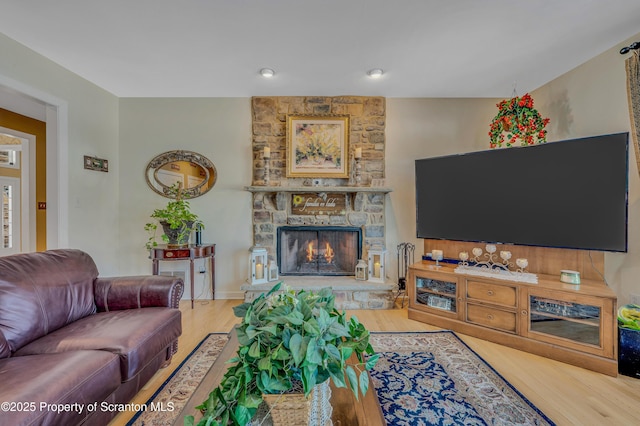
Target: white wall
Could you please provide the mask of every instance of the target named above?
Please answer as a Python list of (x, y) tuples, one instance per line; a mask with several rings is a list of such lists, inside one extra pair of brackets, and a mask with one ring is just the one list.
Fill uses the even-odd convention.
[[(9, 90), (2, 90), (4, 107), (13, 110), (11, 106), (19, 103), (19, 92), (10, 100), (8, 93), (25, 88), (31, 93), (42, 93), (45, 99), (59, 99), (66, 103), (68, 115), (62, 119), (68, 122), (58, 130), (67, 130), (66, 134), (60, 134), (63, 148), (67, 153), (61, 162), (65, 166), (58, 170), (62, 183), (69, 182), (59, 190), (65, 203), (59, 210), (67, 212), (61, 232), (69, 232), (60, 241), (68, 241), (68, 246), (85, 250), (92, 255), (103, 275), (112, 275), (118, 272), (116, 258), (119, 250), (118, 227), (118, 183), (119, 173), (117, 161), (118, 153), (118, 98), (19, 44), (0, 33), (0, 50), (2, 57), (0, 64), (0, 74)], [(83, 155), (92, 155), (111, 160), (109, 173), (83, 170)], [(55, 123), (48, 123), (48, 129), (56, 129)], [(48, 199), (48, 206), (55, 206), (54, 200)], [(57, 195), (50, 189), (47, 196)], [(14, 111), (21, 113), (19, 105)]]
[[(548, 140), (552, 141), (576, 138), (580, 137), (631, 131), (626, 87), (625, 56), (619, 54), (620, 48), (640, 39), (639, 34), (624, 42), (536, 90), (532, 94), (542, 115), (550, 117)], [(631, 294), (640, 296), (640, 245), (640, 178), (634, 148), (630, 145), (629, 160), (629, 180), (628, 253), (605, 253), (605, 277), (609, 285), (617, 293), (619, 306), (631, 302)], [(630, 144), (634, 141), (630, 135)]]
[[(397, 277), (397, 245), (402, 242), (410, 242), (416, 245), (415, 260), (419, 261), (423, 253), (423, 240), (416, 238), (415, 215), (415, 160), (423, 158), (489, 149), (489, 124), (495, 113), (497, 100), (484, 99), (387, 98), (386, 157), (386, 184), (394, 191), (387, 197), (386, 212), (387, 249), (390, 266), (387, 270), (389, 277), (395, 281)], [(466, 188), (452, 188), (452, 194)], [(447, 185), (447, 182), (434, 182), (433, 185)], [(469, 182), (470, 186), (477, 183)]]
[[(120, 193), (119, 267), (121, 274), (145, 274), (151, 272), (151, 264), (144, 246), (149, 236), (143, 228), (153, 210), (164, 206), (168, 200), (150, 190), (145, 180), (144, 172), (148, 162), (162, 152), (179, 149), (197, 152), (209, 158), (215, 165), (218, 175), (216, 185), (203, 196), (190, 200), (191, 209), (204, 221), (203, 242), (216, 243), (216, 298), (241, 298), (240, 286), (247, 278), (248, 249), (252, 244), (251, 194), (242, 188), (251, 184), (251, 111), (249, 98), (194, 98), (190, 99), (124, 98), (120, 100)], [(196, 273), (195, 297), (203, 294), (203, 286), (208, 284), (204, 275)], [(169, 269), (188, 268), (188, 261), (180, 265), (173, 265), (177, 262), (161, 262), (161, 267)]]

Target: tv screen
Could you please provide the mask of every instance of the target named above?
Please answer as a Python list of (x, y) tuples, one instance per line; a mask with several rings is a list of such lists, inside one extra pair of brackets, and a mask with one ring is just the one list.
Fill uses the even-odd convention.
[(417, 238), (457, 240), (620, 252), (627, 252), (628, 139), (628, 132), (520, 147), (515, 147), (416, 160), (416, 186)]

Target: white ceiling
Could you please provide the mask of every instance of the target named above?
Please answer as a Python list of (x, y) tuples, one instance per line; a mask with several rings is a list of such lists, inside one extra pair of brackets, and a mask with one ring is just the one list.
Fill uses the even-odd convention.
[[(640, 32), (640, 0), (98, 0), (0, 0), (0, 32), (119, 97), (244, 97), (264, 95), (377, 95), (391, 97), (510, 97), (515, 85), (520, 95), (542, 85)], [(366, 77), (366, 70), (378, 67), (386, 71), (379, 81)], [(257, 74), (262, 66), (276, 69), (276, 77), (266, 80)]]

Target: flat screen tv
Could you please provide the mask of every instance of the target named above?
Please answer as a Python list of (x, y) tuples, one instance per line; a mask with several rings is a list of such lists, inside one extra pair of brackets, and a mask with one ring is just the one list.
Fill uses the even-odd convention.
[(415, 160), (416, 182), (417, 238), (499, 243), (618, 252), (627, 252), (628, 144), (628, 132), (541, 144), (524, 147), (515, 147)]

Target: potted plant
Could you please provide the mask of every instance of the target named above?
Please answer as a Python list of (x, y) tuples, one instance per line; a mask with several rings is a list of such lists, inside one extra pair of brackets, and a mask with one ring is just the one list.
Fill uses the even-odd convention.
[(547, 132), (545, 128), (549, 122), (549, 118), (543, 118), (540, 114), (533, 106), (534, 102), (530, 94), (527, 93), (521, 97), (515, 96), (508, 100), (503, 100), (496, 105), (499, 111), (492, 121), (489, 133), (491, 148), (502, 147), (504, 143), (506, 147), (510, 147), (518, 141), (523, 146), (546, 142), (546, 136)]
[[(347, 320), (346, 313), (337, 311), (334, 307), (335, 298), (330, 288), (321, 289), (318, 293), (286, 289), (279, 293), (281, 283), (277, 283), (267, 294), (263, 294), (250, 303), (244, 303), (234, 308), (234, 314), (242, 320), (235, 328), (239, 344), (239, 348), (220, 384), (198, 408), (205, 414), (197, 425), (246, 425), (254, 416), (258, 407), (263, 401), (263, 395), (285, 393), (293, 389), (296, 383), (300, 384), (304, 395), (308, 397), (316, 385), (332, 380), (337, 387), (349, 387), (357, 398), (367, 392), (369, 385), (369, 376), (365, 370), (371, 370), (379, 359), (369, 342), (369, 332), (354, 316)], [(185, 420), (186, 425), (194, 425), (194, 416), (188, 416)], [(356, 362), (346, 363), (355, 354)]]
[(635, 304), (627, 304), (619, 308), (617, 317), (618, 323), (618, 372), (623, 375), (640, 378), (640, 306)]
[(179, 246), (187, 244), (192, 231), (198, 228), (202, 229), (203, 225), (196, 214), (191, 212), (189, 203), (183, 196), (181, 185), (178, 183), (171, 187), (170, 194), (174, 194), (175, 198), (170, 200), (163, 209), (155, 209), (150, 217), (156, 221), (146, 223), (144, 228), (150, 235), (145, 248), (150, 249), (157, 246), (157, 235), (158, 225), (162, 226), (163, 232), (161, 237), (164, 242), (171, 246)]

